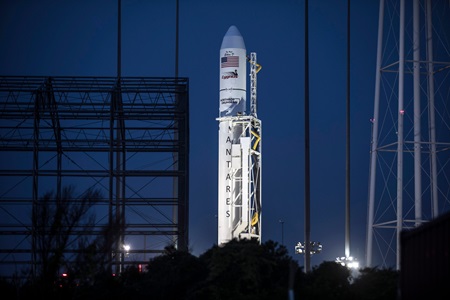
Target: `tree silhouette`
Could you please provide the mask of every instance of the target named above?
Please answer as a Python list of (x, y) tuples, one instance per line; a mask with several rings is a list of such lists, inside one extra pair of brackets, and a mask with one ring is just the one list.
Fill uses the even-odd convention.
[(151, 259), (147, 268), (147, 274), (145, 274), (142, 289), (140, 290), (145, 291), (144, 295), (148, 295), (152, 299), (185, 299), (207, 275), (207, 268), (200, 259), (186, 251), (177, 250), (172, 246), (165, 247), (165, 254)]
[(44, 290), (52, 289), (58, 274), (62, 268), (70, 269), (71, 267), (66, 256), (70, 252), (80, 252), (80, 248), (84, 247), (89, 240), (81, 235), (86, 236), (92, 229), (95, 223), (95, 217), (94, 213), (88, 214), (90, 208), (101, 199), (101, 193), (97, 190), (89, 189), (80, 196), (75, 197), (75, 189), (73, 186), (63, 187), (60, 196), (52, 192), (47, 192), (33, 207), (34, 212), (32, 218), (36, 248), (35, 250), (37, 263), (37, 273), (39, 280), (39, 284)]
[(352, 279), (350, 270), (333, 261), (323, 262), (305, 275), (289, 255), (286, 248), (270, 240), (260, 245), (256, 240), (233, 240), (221, 247), (214, 246), (199, 257), (193, 255), (186, 251), (180, 251), (171, 246), (165, 247), (165, 253), (151, 259), (145, 272), (140, 272), (137, 267), (131, 266), (115, 277), (102, 266), (101, 260), (96, 257), (102, 254), (97, 246), (103, 244), (95, 240), (86, 247), (77, 264), (89, 265), (89, 284), (81, 284), (77, 287), (69, 284), (56, 288), (55, 284), (41, 286), (44, 291), (37, 293), (35, 288), (25, 285), (18, 288), (6, 281), (0, 281), (0, 288), (13, 299), (35, 299), (44, 296), (45, 299), (81, 299), (85, 300), (146, 299), (156, 300), (161, 299), (209, 300), (222, 299), (256, 299), (260, 300), (271, 299), (288, 299), (288, 289), (294, 286), (295, 298), (304, 300), (315, 299), (397, 299), (398, 272), (388, 269), (362, 269), (358, 277)]
[(354, 281), (352, 288), (357, 299), (366, 300), (376, 300), (374, 299), (387, 300), (391, 299), (393, 300), (397, 299), (398, 289), (399, 272), (391, 269), (364, 268), (360, 270), (360, 275)]
[(307, 273), (304, 282), (300, 284), (300, 288), (296, 293), (300, 295), (299, 299), (318, 299), (316, 300), (325, 299), (351, 299), (352, 296), (350, 284), (351, 274), (349, 269), (333, 261), (325, 261), (318, 266), (313, 268), (311, 272)]
[(293, 260), (288, 256), (286, 248), (272, 241), (269, 241), (261, 245), (255, 240), (232, 240), (222, 247), (215, 246), (200, 257), (200, 260), (204, 262), (209, 271), (207, 278), (203, 281), (200, 287), (192, 295), (192, 299), (256, 299), (260, 300), (269, 299), (282, 299), (287, 297), (289, 280), (289, 271)]

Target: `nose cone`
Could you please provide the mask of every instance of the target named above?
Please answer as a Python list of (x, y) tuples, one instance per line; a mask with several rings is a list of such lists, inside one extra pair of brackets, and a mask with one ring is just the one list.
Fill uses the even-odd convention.
[(233, 48), (246, 49), (245, 44), (243, 38), (238, 29), (236, 26), (232, 25), (233, 26), (230, 26), (222, 41), (221, 49), (229, 48)]

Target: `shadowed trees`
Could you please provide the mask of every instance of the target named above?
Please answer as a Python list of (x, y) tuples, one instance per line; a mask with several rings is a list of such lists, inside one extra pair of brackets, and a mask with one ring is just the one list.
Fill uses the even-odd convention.
[(399, 286), (399, 272), (391, 269), (364, 268), (360, 270), (360, 274), (354, 281), (352, 285), (352, 289), (355, 295), (355, 299), (367, 300), (390, 299), (398, 299), (397, 295)]
[(351, 273), (349, 269), (333, 261), (327, 261), (314, 268), (313, 266), (313, 270), (307, 274), (303, 282), (300, 282), (299, 289), (296, 294), (301, 295), (300, 299), (333, 299), (337, 300), (342, 299), (352, 299), (352, 295), (350, 285)]
[[(201, 282), (200, 287), (192, 294), (192, 299), (282, 299), (287, 297), (287, 293), (289, 281), (289, 273), (290, 267), (293, 262), (292, 258), (289, 256), (286, 248), (272, 241), (269, 241), (260, 245), (256, 240), (245, 240), (239, 241), (233, 240), (222, 247), (215, 246), (202, 255), (199, 259), (207, 266), (208, 274), (205, 280)], [(296, 270), (299, 266), (295, 263)]]
[(59, 272), (61, 267), (65, 265), (65, 254), (69, 248), (75, 248), (73, 244), (78, 242), (76, 241), (77, 235), (75, 231), (82, 225), (88, 232), (94, 225), (95, 215), (88, 216), (87, 213), (90, 207), (102, 197), (99, 192), (91, 189), (87, 190), (79, 199), (75, 200), (74, 188), (71, 186), (63, 188), (60, 197), (51, 191), (47, 193), (35, 204), (32, 219), (34, 231), (34, 236), (36, 247), (35, 252), (37, 257), (38, 267), (38, 275), (46, 281), (52, 281)]
[[(293, 284), (295, 299), (392, 299), (396, 299), (398, 283), (398, 273), (392, 270), (362, 269), (358, 277), (352, 278), (348, 269), (334, 262), (324, 262), (305, 275), (296, 261), (289, 256), (286, 248), (270, 240), (261, 244), (254, 240), (233, 240), (222, 246), (214, 246), (198, 257), (186, 251), (178, 251), (172, 246), (165, 247), (165, 254), (150, 259), (145, 272), (139, 272), (137, 266), (128, 267), (118, 276), (113, 277), (110, 269), (111, 253), (119, 231), (115, 224), (108, 224), (104, 226), (102, 234), (93, 234), (93, 230), (98, 230), (93, 212), (90, 210), (102, 197), (99, 191), (89, 189), (76, 198), (73, 186), (62, 189), (60, 196), (50, 193), (45, 194), (34, 207), (33, 215), (36, 261), (39, 261), (37, 281), (14, 287), (4, 280), (0, 282), (3, 290), (16, 299), (34, 299), (38, 297), (49, 299), (135, 299), (157, 299), (216, 300), (226, 299), (241, 300), (288, 299), (288, 290)], [(62, 280), (58, 275), (63, 269), (70, 275)]]
[[(82, 281), (77, 285), (66, 284), (62, 289), (56, 283), (48, 287), (47, 293), (30, 293), (26, 286), (19, 289), (13, 289), (4, 281), (0, 283), (4, 291), (18, 295), (16, 299), (35, 299), (37, 295), (45, 295), (47, 299), (72, 299), (95, 300), (134, 299), (170, 300), (235, 299), (257, 300), (274, 299), (288, 299), (288, 288), (293, 279), (295, 299), (305, 300), (312, 299), (397, 299), (398, 272), (390, 270), (362, 269), (358, 277), (352, 278), (349, 270), (334, 262), (324, 262), (305, 275), (289, 255), (286, 248), (272, 241), (268, 241), (262, 244), (252, 240), (233, 241), (221, 247), (214, 246), (203, 254), (197, 257), (185, 251), (179, 251), (171, 246), (165, 247), (165, 253), (151, 259), (145, 271), (141, 273), (136, 266), (127, 267), (119, 276), (112, 277), (110, 273), (106, 272), (103, 263), (95, 258), (97, 254), (94, 243), (89, 244), (91, 253), (92, 260), (80, 260), (79, 264), (93, 265), (89, 276), (90, 281)], [(296, 277), (290, 280), (290, 273)], [(69, 276), (78, 277), (73, 272)]]
[(121, 277), (124, 287), (129, 290), (130, 288), (139, 294), (132, 299), (162, 299), (166, 300), (175, 299), (206, 299), (210, 300), (219, 299), (256, 299), (260, 300), (269, 299), (285, 299), (288, 294), (290, 267), (294, 264), (294, 270), (299, 270), (297, 263), (292, 260), (284, 246), (280, 246), (271, 240), (261, 245), (255, 240), (245, 240), (239, 241), (233, 240), (222, 247), (214, 246), (199, 257), (194, 256), (188, 252), (178, 251), (172, 247), (166, 247), (165, 254), (154, 258), (150, 260), (146, 272), (139, 274), (128, 273)]
[(202, 281), (206, 278), (208, 273), (207, 266), (200, 259), (185, 251), (178, 251), (172, 246), (165, 248), (165, 255), (160, 256), (150, 260), (147, 269), (147, 274), (145, 274), (145, 288), (149, 288), (148, 292), (153, 299), (184, 299), (195, 290)]
[(332, 261), (327, 261), (314, 268), (310, 273), (306, 274), (304, 280), (297, 280), (296, 299), (318, 299), (344, 299), (367, 300), (394, 300), (398, 299), (398, 284), (399, 272), (391, 269), (365, 268), (353, 273), (345, 267)]
[[(86, 190), (80, 195), (76, 195), (74, 186), (63, 187), (60, 194), (52, 192), (45, 193), (34, 205), (32, 217), (35, 259), (37, 263), (35, 271), (35, 282), (32, 289), (44, 296), (58, 287), (58, 294), (62, 291), (61, 287), (65, 288), (72, 284), (77, 284), (81, 281), (88, 281), (92, 284), (94, 279), (100, 274), (105, 273), (109, 264), (112, 246), (117, 239), (118, 231), (115, 224), (105, 224), (100, 234), (94, 234), (94, 230), (100, 228), (96, 223), (96, 217), (94, 211), (90, 209), (102, 199), (102, 195), (99, 190), (91, 189)], [(58, 275), (62, 272), (70, 273), (69, 277), (63, 279)]]

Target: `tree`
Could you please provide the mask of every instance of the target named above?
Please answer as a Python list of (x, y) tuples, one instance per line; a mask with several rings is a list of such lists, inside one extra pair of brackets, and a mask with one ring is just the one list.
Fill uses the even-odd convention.
[[(37, 264), (37, 283), (35, 286), (45, 295), (55, 292), (55, 283), (58, 283), (58, 275), (64, 267), (65, 271), (74, 269), (67, 256), (68, 252), (77, 253), (77, 260), (94, 246), (92, 243), (98, 243), (98, 241), (89, 241), (89, 232), (92, 232), (95, 222), (95, 215), (90, 213), (90, 208), (98, 202), (102, 197), (100, 191), (92, 189), (88, 189), (78, 197), (75, 196), (75, 189), (73, 186), (63, 187), (60, 195), (53, 192), (46, 192), (33, 207), (32, 221), (34, 230), (33, 235), (35, 243), (35, 252)], [(71, 277), (60, 284), (66, 284)], [(97, 261), (94, 265), (99, 266)]]
[(288, 256), (286, 248), (272, 241), (269, 241), (261, 245), (255, 240), (232, 240), (222, 247), (215, 246), (199, 257), (208, 268), (209, 272), (207, 277), (193, 294), (191, 299), (256, 299), (260, 300), (269, 299), (281, 299), (286, 298), (288, 294), (289, 274), (292, 259)]
[[(177, 250), (172, 246), (166, 246), (164, 254), (151, 259), (147, 267), (147, 272), (142, 275), (132, 287), (137, 292), (146, 299), (159, 299), (163, 300), (178, 299), (186, 299), (192, 290), (196, 289), (198, 284), (206, 278), (207, 272), (206, 265), (198, 258), (186, 251)], [(129, 274), (131, 280), (131, 276), (137, 279), (136, 275)]]
[(306, 274), (303, 284), (300, 284), (297, 293), (300, 296), (299, 299), (318, 299), (316, 300), (325, 299), (351, 299), (352, 295), (350, 285), (351, 274), (349, 269), (333, 261), (325, 261), (317, 267), (313, 267), (312, 271)]
[(2, 298), (5, 299), (14, 299), (16, 296), (17, 290), (16, 292), (16, 287), (10, 282), (3, 278), (0, 278), (0, 290), (2, 294)]
[(398, 288), (399, 272), (391, 269), (364, 268), (360, 270), (360, 275), (355, 279), (353, 283), (352, 288), (357, 299), (366, 300), (373, 300), (377, 299), (382, 300), (397, 299)]

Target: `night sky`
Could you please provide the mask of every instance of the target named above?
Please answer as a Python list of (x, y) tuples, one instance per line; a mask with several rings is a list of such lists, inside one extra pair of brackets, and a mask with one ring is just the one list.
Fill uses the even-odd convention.
[[(217, 181), (219, 84), (219, 50), (223, 36), (231, 25), (236, 25), (244, 38), (248, 53), (256, 52), (262, 69), (258, 74), (258, 116), (263, 123), (262, 178), (263, 241), (271, 239), (281, 243), (281, 224), (278, 220), (284, 220), (284, 243), (292, 255), (303, 263), (303, 257), (294, 255), (294, 245), (304, 238), (304, 2), (299, 0), (263, 1), (222, 1), (180, 0), (179, 76), (188, 77), (190, 82), (190, 246), (194, 254), (201, 254), (217, 242)], [(345, 161), (346, 39), (347, 1), (323, 0), (310, 2), (310, 124), (311, 146), (311, 240), (323, 243), (323, 252), (312, 257), (312, 265), (344, 255), (345, 189)], [(117, 1), (108, 0), (86, 1), (70, 1), (31, 0), (0, 2), (0, 75), (87, 76), (115, 76), (117, 67)], [(378, 0), (352, 1), (351, 16), (351, 254), (364, 261), (371, 128), (370, 118), (373, 112), (378, 13)], [(122, 76), (162, 76), (173, 77), (175, 73), (175, 1), (122, 0)]]

